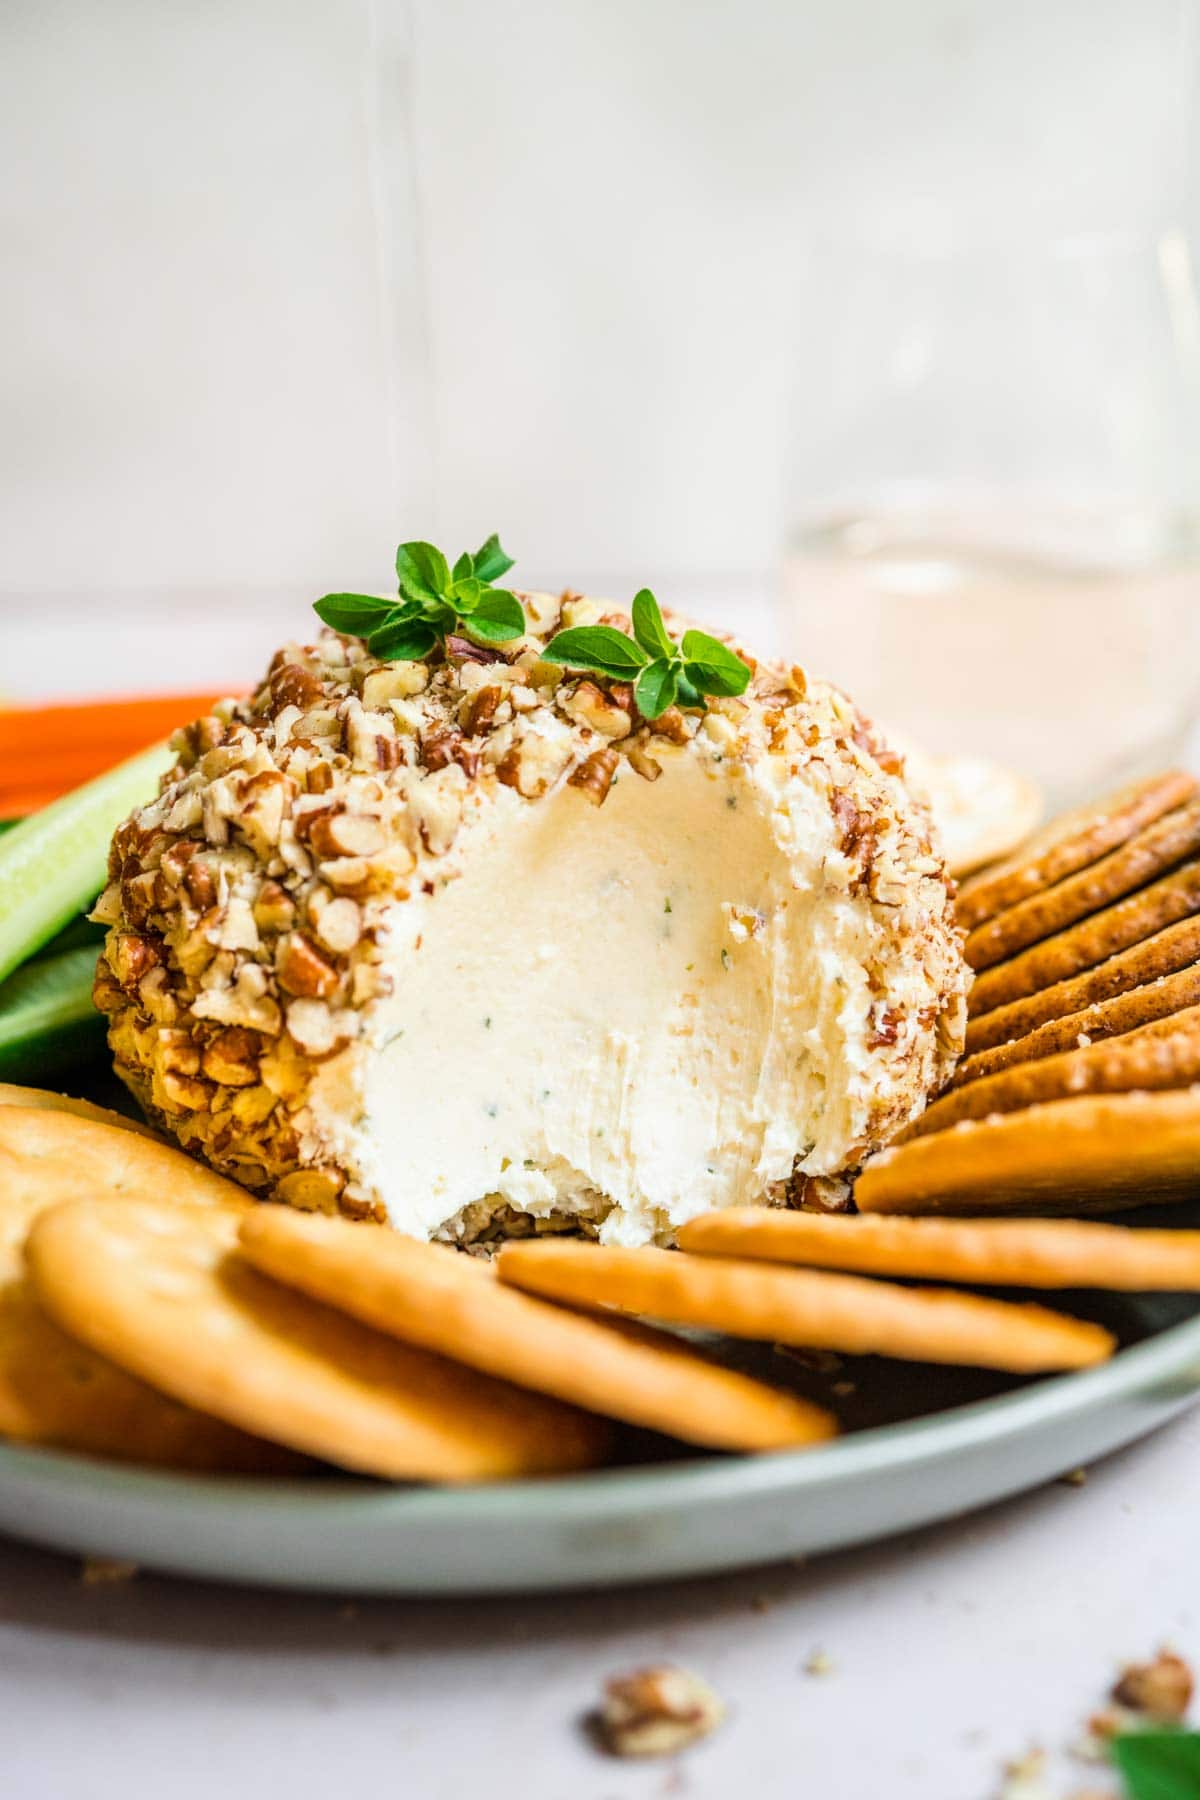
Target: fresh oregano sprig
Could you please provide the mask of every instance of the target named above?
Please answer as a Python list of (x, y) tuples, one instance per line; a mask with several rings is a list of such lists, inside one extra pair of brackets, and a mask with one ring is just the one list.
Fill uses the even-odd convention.
[(422, 660), (449, 635), (460, 634), (483, 646), (508, 642), (525, 634), (526, 615), (515, 593), (492, 585), (514, 565), (493, 533), (474, 555), (464, 552), (451, 567), (441, 551), (425, 541), (402, 543), (396, 551), (398, 599), (348, 593), (325, 595), (313, 608), (324, 622), (340, 632), (365, 638), (371, 652), (382, 660)]
[(545, 648), (545, 658), (563, 667), (586, 670), (620, 680), (633, 680), (637, 707), (646, 719), (655, 719), (673, 705), (705, 710), (705, 696), (736, 696), (744, 693), (752, 673), (743, 659), (718, 640), (702, 632), (688, 629), (678, 644), (668, 635), (656, 597), (645, 587), (635, 597), (631, 611), (633, 636), (607, 625), (570, 628), (558, 633)]

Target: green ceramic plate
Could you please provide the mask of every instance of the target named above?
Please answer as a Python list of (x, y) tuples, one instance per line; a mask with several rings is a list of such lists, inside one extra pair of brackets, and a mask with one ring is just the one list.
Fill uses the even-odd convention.
[(71, 1552), (132, 1558), (145, 1566), (207, 1578), (344, 1592), (474, 1593), (612, 1584), (711, 1572), (846, 1546), (947, 1518), (1031, 1487), (1136, 1439), (1184, 1408), (1200, 1390), (1200, 1302), (1192, 1298), (1065, 1296), (1073, 1309), (1108, 1318), (1129, 1345), (1107, 1365), (1078, 1374), (1005, 1387), (997, 1378), (866, 1358), (824, 1371), (745, 1345), (730, 1348), (732, 1358), (817, 1394), (831, 1389), (849, 1428), (846, 1438), (812, 1451), (760, 1458), (678, 1458), (659, 1442), (630, 1438), (627, 1466), (593, 1475), (455, 1490), (395, 1487), (334, 1476), (302, 1481), (197, 1478), (130, 1469), (32, 1448), (0, 1447), (0, 1529)]
[[(148, 1567), (211, 1579), (363, 1593), (483, 1593), (639, 1582), (716, 1571), (845, 1547), (937, 1521), (1015, 1494), (1127, 1444), (1175, 1415), (1200, 1393), (1200, 1295), (1042, 1294), (1026, 1297), (1105, 1322), (1124, 1346), (1108, 1364), (1081, 1373), (1035, 1380), (871, 1357), (833, 1359), (732, 1340), (703, 1340), (722, 1360), (830, 1405), (843, 1422), (844, 1437), (813, 1450), (758, 1458), (699, 1456), (647, 1433), (626, 1433), (618, 1467), (595, 1474), (455, 1490), (389, 1485), (332, 1474), (305, 1480), (195, 1477), (126, 1467), (57, 1452), (0, 1444), (0, 1531), (69, 1552), (131, 1558)], [(1132, 1223), (1200, 1226), (1200, 1200), (1125, 1217)], [(105, 1104), (128, 1104), (110, 1076), (96, 1069), (86, 1089)]]

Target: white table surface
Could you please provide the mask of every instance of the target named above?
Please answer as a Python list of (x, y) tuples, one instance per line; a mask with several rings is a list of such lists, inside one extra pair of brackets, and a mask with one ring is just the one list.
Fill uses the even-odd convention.
[[(691, 1800), (990, 1800), (1001, 1792), (1003, 1764), (1038, 1743), (1050, 1751), (1052, 1800), (1105, 1782), (1066, 1754), (1122, 1661), (1147, 1655), (1165, 1639), (1200, 1661), (1200, 1574), (1194, 1552), (1200, 1464), (1200, 1415), (1194, 1414), (1091, 1471), (1084, 1487), (1055, 1485), (965, 1521), (815, 1563), (655, 1588), (534, 1600), (353, 1602), (204, 1587), (142, 1575), (125, 1585), (85, 1586), (77, 1562), (0, 1541), (0, 1792), (5, 1800), (198, 1800), (379, 1794), (402, 1800), (654, 1800), (679, 1795)], [(303, 611), (277, 597), (246, 609), (224, 602), (205, 613), (146, 602), (121, 610), (49, 606), (34, 616), (13, 606), (0, 619), (0, 686), (13, 695), (114, 690), (132, 643), (145, 685), (216, 685), (255, 673), (275, 638), (303, 627)], [(679, 1662), (708, 1678), (727, 1702), (729, 1718), (711, 1739), (676, 1760), (632, 1765), (602, 1757), (580, 1725), (608, 1675), (658, 1659)], [(833, 1661), (827, 1676), (804, 1672), (817, 1650)]]
[[(192, 1585), (141, 1575), (125, 1585), (85, 1586), (78, 1562), (0, 1543), (0, 1785), (7, 1800), (213, 1800), (213, 1796), (323, 1800), (356, 1793), (408, 1800), (669, 1800), (905, 1800), (995, 1800), (1005, 1762), (1038, 1743), (1057, 1757), (1050, 1797), (1096, 1785), (1096, 1773), (1066, 1755), (1122, 1661), (1149, 1654), (1164, 1638), (1200, 1657), (1200, 1578), (1194, 1553), (1200, 1417), (1194, 1413), (1092, 1470), (1084, 1487), (1058, 1484), (955, 1524), (817, 1562), (654, 1588), (487, 1602), (339, 1601)], [(707, 1677), (730, 1709), (719, 1732), (673, 1761), (636, 1764), (602, 1757), (581, 1726), (607, 1675), (658, 1659), (678, 1662)], [(803, 1667), (819, 1649), (834, 1667), (818, 1678)]]

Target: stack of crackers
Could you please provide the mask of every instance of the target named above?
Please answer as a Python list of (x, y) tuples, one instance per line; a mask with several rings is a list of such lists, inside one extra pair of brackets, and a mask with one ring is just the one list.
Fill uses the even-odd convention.
[(0, 1432), (15, 1439), (193, 1470), (289, 1475), (326, 1464), (385, 1479), (460, 1482), (555, 1474), (603, 1465), (628, 1448), (627, 1426), (709, 1449), (758, 1453), (815, 1446), (840, 1429), (831, 1410), (722, 1362), (721, 1339), (1029, 1374), (1086, 1367), (1112, 1355), (1117, 1341), (1102, 1324), (987, 1289), (1200, 1291), (1200, 1233), (1049, 1216), (1200, 1196), (1200, 796), (1190, 776), (1168, 772), (1049, 826), (1020, 852), (965, 882), (959, 903), (968, 959), (977, 972), (966, 1057), (947, 1092), (858, 1178), (854, 1213), (735, 1208), (691, 1220), (674, 1250), (621, 1248), (553, 1237), (508, 1242), (491, 1264), (378, 1227), (260, 1204), (144, 1127), (91, 1104), (32, 1089), (0, 1087)]
[(967, 960), (975, 971), (964, 1060), (951, 1084), (895, 1146), (875, 1159), (856, 1184), (855, 1199), (861, 1211), (957, 1211), (1093, 1212), (1200, 1195), (1200, 794), (1192, 775), (1172, 770), (1129, 785), (1096, 805), (1059, 818), (1006, 860), (966, 880), (957, 898)]

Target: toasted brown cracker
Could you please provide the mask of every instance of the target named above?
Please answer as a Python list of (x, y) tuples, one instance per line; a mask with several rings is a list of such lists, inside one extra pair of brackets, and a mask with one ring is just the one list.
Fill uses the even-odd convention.
[(25, 1277), (22, 1251), (26, 1232), (45, 1204), (35, 1188), (26, 1187), (18, 1196), (0, 1185), (0, 1433), (10, 1437), (108, 1457), (213, 1472), (282, 1473), (304, 1467), (304, 1459), (169, 1399), (65, 1334), (41, 1309)]
[(956, 905), (957, 920), (970, 931), (1000, 912), (1078, 872), (1129, 840), (1155, 819), (1190, 800), (1197, 792), (1196, 780), (1184, 771), (1170, 770), (1159, 775), (1131, 783), (1105, 799), (1055, 819), (1022, 846), (1011, 858), (962, 883)]
[(1200, 801), (1194, 801), (1155, 821), (1129, 842), (1077, 874), (1025, 900), (971, 931), (966, 940), (963, 954), (977, 972), (1013, 958), (1022, 951), (1112, 906), (1200, 851)]
[(158, 1134), (142, 1121), (135, 1120), (113, 1110), (99, 1106), (85, 1099), (73, 1098), (50, 1090), (0, 1083), (0, 1107), (13, 1106), (68, 1113), (160, 1141)]
[(1200, 1087), (1173, 1091), (1075, 1097), (1045, 1103), (1017, 1112), (967, 1122), (880, 1153), (866, 1167), (856, 1183), (855, 1198), (860, 1211), (909, 1213), (944, 1212), (967, 1214), (1005, 1210), (1067, 1214), (1108, 1211), (1200, 1195)]
[(1200, 1231), (1138, 1230), (1090, 1221), (992, 1218), (951, 1219), (872, 1215), (819, 1215), (777, 1208), (747, 1207), (708, 1213), (681, 1228), (680, 1246), (702, 1254), (757, 1258), (887, 1276), (926, 1278), (967, 1283), (1044, 1287), (1089, 1287), (1129, 1291), (1187, 1291), (1200, 1289)]
[(234, 1255), (243, 1208), (174, 1208), (133, 1201), (112, 1201), (100, 1206), (72, 1203), (55, 1207), (35, 1221), (26, 1249), (30, 1276), (39, 1300), (63, 1329), (163, 1392), (245, 1429), (353, 1470), (393, 1478), (460, 1482), (591, 1466), (607, 1447), (608, 1429), (600, 1420), (388, 1338), (261, 1275)]
[(963, 1120), (976, 1119), (1074, 1095), (1180, 1088), (1200, 1082), (1200, 1034), (1183, 1029), (1170, 1033), (1103, 1041), (1004, 1070), (943, 1094), (894, 1141), (899, 1144), (943, 1130)]
[(262, 1271), (383, 1331), (539, 1392), (695, 1443), (733, 1450), (773, 1450), (815, 1442), (836, 1434), (834, 1417), (809, 1402), (712, 1363), (666, 1333), (636, 1332), (540, 1300), (499, 1282), (493, 1267), (446, 1246), (418, 1242), (391, 1231), (265, 1206), (242, 1221), (242, 1253)]
[(968, 1005), (973, 1016), (1040, 991), (1085, 970), (1174, 924), (1200, 914), (1200, 860), (1191, 862), (1127, 898), (975, 977)]
[(1020, 1306), (939, 1289), (915, 1290), (857, 1277), (769, 1267), (757, 1262), (696, 1256), (683, 1251), (598, 1246), (576, 1241), (546, 1240), (507, 1243), (499, 1255), (500, 1278), (553, 1299), (784, 1344), (1026, 1372), (1078, 1367), (1106, 1358), (1116, 1345), (1104, 1329), (1032, 1306)]
[(1200, 963), (1066, 1016), (1051, 1020), (1020, 1037), (972, 1055), (960, 1065), (950, 1085), (954, 1089), (1017, 1064), (1034, 1061), (1094, 1042), (1175, 1029), (1200, 1032)]
[(969, 1055), (1023, 1036), (1049, 1020), (1068, 1016), (1193, 966), (1200, 957), (1200, 917), (1191, 917), (1178, 922), (1070, 979), (1059, 981), (1043, 990), (969, 1019), (964, 1047)]
[(190, 1204), (240, 1204), (247, 1199), (242, 1189), (151, 1134), (143, 1134), (74, 1113), (13, 1105), (0, 1107), (0, 1196), (16, 1198), (31, 1195), (47, 1206), (58, 1200), (128, 1197), (172, 1200)]

